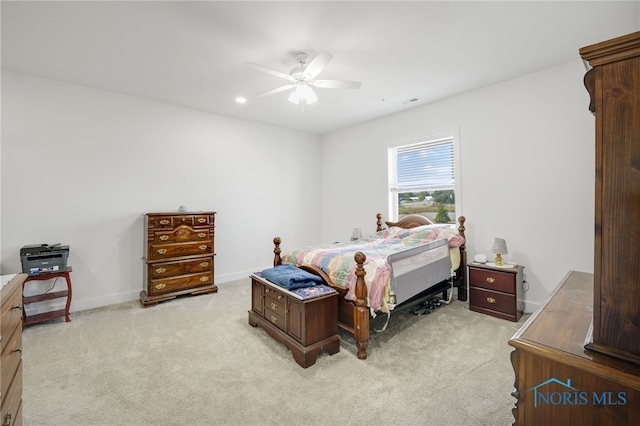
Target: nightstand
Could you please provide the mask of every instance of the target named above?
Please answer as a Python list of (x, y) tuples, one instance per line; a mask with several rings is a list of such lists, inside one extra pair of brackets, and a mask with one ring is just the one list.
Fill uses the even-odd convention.
[(470, 310), (515, 322), (519, 321), (524, 311), (523, 266), (519, 265), (509, 268), (500, 268), (477, 263), (470, 263), (468, 267), (469, 291), (469, 306)]

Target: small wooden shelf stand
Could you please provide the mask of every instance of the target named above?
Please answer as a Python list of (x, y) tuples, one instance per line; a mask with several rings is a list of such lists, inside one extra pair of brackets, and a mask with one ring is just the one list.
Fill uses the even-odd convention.
[[(65, 317), (66, 323), (71, 321), (69, 313), (72, 297), (72, 286), (70, 276), (70, 272), (72, 272), (72, 267), (68, 266), (65, 271), (61, 272), (44, 273), (39, 275), (28, 276), (23, 283), (23, 327), (27, 325), (39, 323), (62, 317)], [(28, 296), (24, 296), (24, 290), (29, 281), (41, 281), (54, 279), (56, 278), (64, 278), (68, 289), (59, 291)], [(51, 300), (60, 298), (67, 298), (64, 309), (55, 310), (33, 315), (27, 315), (25, 306), (29, 304)]]

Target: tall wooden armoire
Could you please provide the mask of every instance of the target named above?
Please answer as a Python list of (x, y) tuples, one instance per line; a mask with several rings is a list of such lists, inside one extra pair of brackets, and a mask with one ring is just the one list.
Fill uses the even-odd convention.
[(591, 97), (590, 109), (595, 115), (596, 140), (595, 225), (594, 274), (570, 271), (557, 288), (508, 342), (515, 350), (510, 354), (515, 376), (513, 395), (516, 399), (513, 415), (517, 425), (566, 425), (597, 426), (640, 425), (640, 281), (640, 31), (580, 49), (580, 54), (590, 68), (585, 77), (585, 84)]
[(640, 31), (625, 36), (579, 49), (580, 55), (592, 68), (585, 77), (585, 83), (591, 97), (590, 110), (595, 114), (596, 126), (595, 241), (593, 322), (591, 341), (585, 346), (590, 349), (640, 364)]

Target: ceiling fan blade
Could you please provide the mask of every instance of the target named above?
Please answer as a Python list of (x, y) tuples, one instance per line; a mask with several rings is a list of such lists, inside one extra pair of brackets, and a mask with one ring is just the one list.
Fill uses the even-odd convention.
[(360, 82), (347, 81), (341, 80), (315, 80), (309, 83), (313, 85), (320, 88), (327, 88), (348, 89), (358, 89), (362, 86)]
[(247, 64), (261, 71), (290, 81), (294, 81), (294, 78), (289, 75), (282, 72), (265, 67), (258, 64), (253, 63), (249, 63)]
[(332, 55), (327, 52), (321, 52), (306, 66), (305, 73), (309, 75), (309, 79), (312, 79), (320, 73), (332, 59)]
[(258, 95), (258, 97), (263, 97), (275, 94), (286, 90), (295, 87), (295, 84), (287, 84), (289, 85), (282, 86), (272, 90), (263, 93)]

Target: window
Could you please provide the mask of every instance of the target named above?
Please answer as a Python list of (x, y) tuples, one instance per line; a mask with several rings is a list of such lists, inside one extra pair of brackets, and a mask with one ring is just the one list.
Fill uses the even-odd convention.
[(454, 135), (449, 133), (433, 136), (422, 140), (405, 143), (389, 148), (389, 202), (390, 217), (399, 219), (405, 215), (414, 213), (425, 216), (435, 223), (455, 223), (459, 204), (456, 178), (457, 150)]

